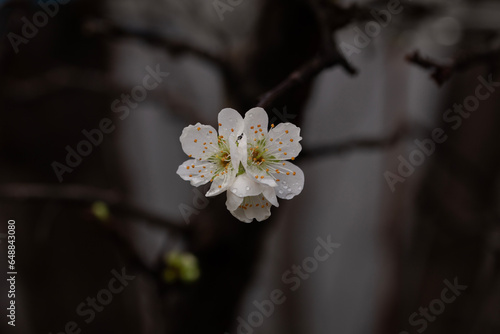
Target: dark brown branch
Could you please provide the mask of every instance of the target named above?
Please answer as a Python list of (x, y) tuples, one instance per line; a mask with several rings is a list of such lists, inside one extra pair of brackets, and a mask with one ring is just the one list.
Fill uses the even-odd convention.
[(318, 56), (312, 59), (311, 61), (292, 73), (283, 81), (274, 88), (263, 95), (260, 100), (257, 106), (264, 108), (271, 106), (273, 102), (294, 87), (309, 80), (310, 80), (325, 69), (340, 64), (351, 74), (356, 74), (356, 70), (352, 67), (339, 55), (326, 55), (324, 56)]
[(98, 35), (113, 39), (118, 38), (135, 38), (153, 46), (162, 48), (169, 52), (172, 56), (177, 56), (185, 54), (192, 54), (217, 65), (223, 70), (227, 70), (228, 66), (228, 62), (223, 56), (214, 54), (209, 51), (194, 45), (186, 43), (180, 40), (173, 39), (153, 31), (129, 28), (116, 25), (109, 21), (95, 19), (97, 20), (88, 21), (83, 28), (85, 33), (92, 35)]
[(324, 13), (320, 4), (314, 0), (310, 0), (311, 7), (316, 14), (322, 38), (319, 54), (310, 61), (290, 74), (286, 79), (262, 96), (257, 106), (264, 108), (271, 106), (273, 102), (294, 87), (300, 84), (312, 79), (325, 69), (338, 65), (342, 66), (347, 72), (353, 75), (357, 73), (356, 69), (350, 65), (337, 48), (331, 35), (332, 29), (328, 20)]
[(494, 65), (500, 60), (500, 49), (493, 49), (485, 52), (460, 56), (448, 64), (442, 64), (428, 57), (424, 57), (417, 51), (406, 56), (406, 60), (425, 69), (431, 70), (431, 78), (440, 86), (450, 79), (456, 72), (463, 71), (471, 67), (484, 64)]
[(126, 201), (122, 195), (114, 191), (87, 186), (77, 185), (67, 185), (63, 186), (40, 184), (5, 184), (0, 186), (0, 199), (21, 201), (22, 200), (57, 201), (87, 207), (98, 201), (106, 203), (112, 213), (119, 217), (140, 219), (152, 225), (168, 229), (172, 232), (181, 233), (187, 230), (184, 226), (170, 221), (160, 216), (147, 211)]
[(324, 157), (330, 155), (338, 155), (347, 153), (355, 150), (370, 149), (385, 149), (394, 146), (406, 137), (410, 137), (410, 132), (408, 131), (406, 126), (400, 126), (394, 133), (387, 137), (383, 138), (368, 138), (347, 140), (343, 142), (331, 144), (325, 144), (309, 149), (303, 149), (299, 156), (302, 158), (311, 158)]

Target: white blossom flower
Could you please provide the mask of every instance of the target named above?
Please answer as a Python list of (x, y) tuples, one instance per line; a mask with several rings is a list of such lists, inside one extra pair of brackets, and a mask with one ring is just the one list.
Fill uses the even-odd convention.
[(246, 159), (246, 139), (244, 135), (240, 137), (240, 143), (237, 142), (239, 136), (242, 134), (244, 126), (243, 120), (240, 115), (236, 112), (237, 118), (232, 109), (223, 109), (219, 114), (219, 136), (213, 127), (199, 123), (186, 127), (183, 131), (180, 138), (183, 151), (192, 159), (186, 161), (178, 168), (177, 173), (183, 179), (189, 181), (194, 186), (199, 186), (212, 181), (211, 187), (205, 196), (214, 196), (226, 191), (229, 186), (234, 182), (242, 159)]
[(212, 182), (210, 189), (205, 196), (214, 196), (228, 190), (226, 205), (229, 211), (241, 221), (249, 223), (254, 219), (261, 221), (269, 218), (271, 205), (279, 206), (277, 198), (290, 199), (301, 193), (304, 183), (304, 175), (302, 170), (288, 160), (294, 160), (301, 150), (300, 139), (300, 128), (290, 123), (282, 123), (268, 131), (268, 116), (263, 108), (254, 108), (248, 111), (244, 119), (235, 109), (225, 108), (219, 114), (219, 137), (213, 127), (199, 124), (189, 126), (184, 129), (180, 139), (184, 152), (192, 158), (181, 165), (177, 172), (184, 180), (190, 181), (192, 185), (197, 186)]
[(267, 185), (255, 181), (245, 173), (236, 177), (235, 182), (228, 188), (226, 205), (231, 214), (243, 222), (249, 223), (254, 219), (261, 221), (266, 219), (271, 215), (270, 210), (272, 205), (277, 207), (279, 206), (274, 188)]
[(235, 217), (244, 222), (251, 222), (254, 218), (260, 221), (267, 219), (270, 215), (271, 205), (278, 206), (277, 198), (290, 199), (297, 195), (302, 191), (304, 183), (304, 175), (301, 169), (287, 160), (294, 160), (301, 150), (300, 139), (300, 128), (290, 123), (283, 123), (275, 127), (271, 124), (271, 129), (268, 133), (268, 116), (263, 108), (254, 108), (245, 113), (243, 135), (247, 140), (247, 151), (246, 160), (244, 152), (240, 154), (241, 163), (246, 174), (238, 175), (232, 186), (228, 189), (226, 205), (228, 209)]
[(294, 160), (298, 155), (302, 148), (300, 144), (300, 128), (290, 123), (282, 123), (275, 127), (271, 124), (271, 129), (268, 133), (268, 116), (264, 109), (260, 108), (253, 108), (246, 113), (244, 121), (245, 131), (248, 142), (247, 146), (248, 154), (247, 160), (243, 160), (242, 163), (247, 173), (258, 182), (275, 188), (277, 197), (284, 199), (291, 199), (302, 191), (304, 183), (304, 175), (301, 169), (287, 160)]

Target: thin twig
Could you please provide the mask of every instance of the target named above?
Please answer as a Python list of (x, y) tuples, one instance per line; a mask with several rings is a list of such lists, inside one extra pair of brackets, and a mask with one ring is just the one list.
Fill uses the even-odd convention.
[(406, 56), (407, 61), (423, 68), (432, 70), (431, 74), (431, 78), (440, 86), (450, 79), (456, 72), (463, 71), (471, 67), (483, 64), (495, 65), (500, 59), (500, 49), (493, 49), (485, 52), (465, 55), (460, 56), (448, 64), (442, 64), (428, 57), (421, 56), (420, 53), (416, 51)]
[[(317, 56), (305, 65), (292, 73), (282, 82), (262, 96), (257, 106), (264, 108), (271, 106), (274, 101), (286, 93), (292, 88), (313, 78), (326, 68), (343, 63), (342, 62), (341, 58), (336, 56), (332, 57), (326, 56)], [(346, 63), (344, 66), (349, 73), (355, 74), (356, 70)]]
[(182, 233), (187, 230), (184, 226), (170, 221), (160, 216), (147, 211), (125, 200), (123, 196), (115, 191), (80, 185), (66, 185), (62, 186), (45, 184), (5, 184), (0, 186), (0, 199), (11, 200), (27, 200), (56, 201), (83, 206), (89, 206), (96, 202), (103, 202), (107, 204), (111, 212), (117, 216), (125, 218), (134, 218), (143, 220), (150, 224), (168, 229), (172, 232)]
[(270, 107), (274, 101), (291, 90), (293, 88), (312, 79), (325, 69), (338, 65), (342, 66), (349, 74), (354, 75), (358, 72), (345, 58), (338, 49), (331, 34), (332, 30), (331, 24), (323, 9), (324, 3), (317, 2), (316, 0), (309, 0), (310, 5), (317, 18), (322, 38), (318, 55), (298, 69), (294, 71), (284, 80), (272, 89), (261, 96), (257, 106), (263, 108)]

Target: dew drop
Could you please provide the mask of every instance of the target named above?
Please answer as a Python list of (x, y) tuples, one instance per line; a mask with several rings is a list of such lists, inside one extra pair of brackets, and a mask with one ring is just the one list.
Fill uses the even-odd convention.
[(247, 185), (246, 190), (249, 191), (250, 189), (249, 185), (248, 187)]
[(299, 185), (298, 190), (301, 191), (302, 189), (301, 185), (300, 187)]
[(289, 194), (285, 196), (285, 199), (289, 200), (293, 198), (294, 197), (293, 194)]
[(283, 191), (281, 190), (279, 190), (279, 194), (283, 194)]
[(233, 188), (232, 191), (232, 192), (236, 194), (237, 193), (237, 189)]

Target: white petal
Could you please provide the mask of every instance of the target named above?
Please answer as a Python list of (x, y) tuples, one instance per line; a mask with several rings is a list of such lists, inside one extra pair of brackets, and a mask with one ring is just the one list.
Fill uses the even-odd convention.
[(268, 138), (266, 148), (268, 148), (268, 152), (273, 155), (276, 159), (281, 160), (286, 160), (297, 157), (300, 152), (302, 148), (299, 142), (302, 138), (300, 135), (300, 128), (290, 123), (282, 123), (269, 131)]
[(187, 181), (190, 181), (191, 185), (195, 186), (199, 186), (205, 184), (210, 181), (214, 171), (215, 167), (212, 163), (205, 161), (200, 161), (196, 159), (191, 159), (186, 161), (178, 167), (177, 173), (181, 178)]
[(232, 165), (234, 169), (238, 171), (239, 169), (240, 161), (244, 167), (246, 166), (248, 153), (247, 150), (247, 141), (245, 133), (238, 135), (232, 133), (229, 137), (229, 143), (231, 159)]
[(262, 195), (273, 205), (277, 207), (279, 207), (279, 204), (277, 199), (276, 192), (275, 188), (265, 185), (263, 185), (262, 188), (263, 188)]
[(237, 210), (239, 206), (240, 206), (244, 199), (243, 197), (239, 197), (230, 191), (228, 191), (227, 194), (226, 206), (228, 210), (232, 212), (233, 211)]
[(228, 169), (228, 172), (215, 178), (213, 181), (209, 190), (206, 194), (205, 196), (208, 197), (212, 197), (217, 195), (227, 190), (230, 185), (234, 182), (236, 174), (236, 171), (232, 169)]
[(242, 198), (252, 196), (256, 196), (262, 193), (262, 189), (260, 184), (254, 181), (245, 173), (237, 176), (234, 182), (230, 187), (228, 191), (237, 196)]
[(219, 130), (219, 134), (224, 139), (228, 140), (231, 134), (235, 134), (237, 138), (244, 130), (244, 124), (242, 116), (235, 110), (230, 108), (225, 108), (220, 111), (218, 116)]
[(259, 183), (272, 187), (276, 187), (277, 185), (273, 177), (269, 174), (273, 171), (266, 172), (266, 169), (263, 169), (259, 167), (253, 163), (250, 163), (245, 167), (246, 171), (252, 179)]
[(301, 169), (292, 163), (290, 162), (284, 162), (285, 164), (283, 167), (283, 163), (274, 165), (279, 172), (280, 173), (274, 172), (272, 176), (276, 179), (277, 187), (275, 188), (277, 197), (287, 199), (291, 199), (302, 191), (304, 184), (304, 175)]
[(270, 210), (272, 205), (262, 196), (255, 196), (246, 199), (245, 204), (249, 203), (249, 205), (244, 207), (247, 209), (243, 209), (245, 216), (250, 219), (255, 219), (260, 222), (270, 217), (271, 213)]
[(249, 110), (245, 115), (244, 124), (245, 122), (245, 130), (244, 130), (247, 135), (247, 141), (254, 141), (254, 139), (259, 140), (265, 138), (267, 134), (268, 130), (267, 131), (268, 125), (268, 116), (265, 110), (259, 107), (257, 107)]
[(239, 220), (245, 223), (251, 223), (253, 219), (251, 219), (247, 218), (244, 212), (244, 211), (246, 211), (241, 208), (237, 208), (236, 210), (232, 211), (230, 211), (233, 216)]
[(214, 128), (210, 126), (198, 123), (194, 125), (190, 125), (183, 129), (180, 139), (183, 151), (188, 155), (199, 160), (204, 160), (218, 150), (217, 146), (218, 144), (217, 134)]

